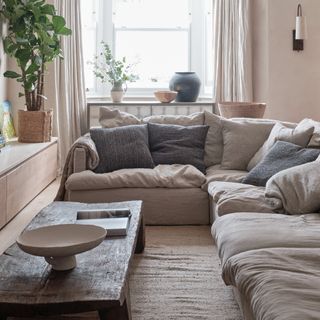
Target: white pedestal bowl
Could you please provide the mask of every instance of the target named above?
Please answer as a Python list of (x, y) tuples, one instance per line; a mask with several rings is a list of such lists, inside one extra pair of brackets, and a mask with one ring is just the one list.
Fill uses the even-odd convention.
[(75, 255), (92, 249), (99, 245), (105, 238), (107, 233), (104, 228), (92, 225), (63, 224), (59, 225), (47, 226), (31, 230), (27, 230), (18, 237), (17, 242), (18, 246), (25, 252), (37, 256), (43, 256), (47, 262), (51, 265), (54, 270), (62, 271), (72, 269), (76, 267), (76, 259)]

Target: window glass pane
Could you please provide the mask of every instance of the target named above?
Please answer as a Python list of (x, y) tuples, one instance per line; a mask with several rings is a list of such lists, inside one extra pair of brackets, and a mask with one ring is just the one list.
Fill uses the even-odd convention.
[(116, 54), (117, 58), (127, 57), (128, 61), (133, 62), (138, 62), (135, 69), (141, 79), (138, 82), (131, 84), (130, 87), (167, 87), (170, 79), (175, 71), (188, 71), (189, 67), (189, 33), (185, 31), (133, 31), (118, 30), (116, 33)]
[(181, 27), (185, 28), (189, 26), (189, 0), (114, 0), (114, 22), (116, 27), (129, 27), (158, 28), (172, 28)]
[(99, 5), (98, 0), (90, 0), (92, 1), (85, 0), (81, 0), (81, 11), (82, 29), (83, 49), (83, 53), (85, 68), (84, 67), (85, 79), (85, 83), (86, 89), (90, 91), (94, 90), (95, 86), (95, 79), (92, 68), (88, 61), (92, 61), (96, 54), (97, 42), (97, 12), (99, 12)]

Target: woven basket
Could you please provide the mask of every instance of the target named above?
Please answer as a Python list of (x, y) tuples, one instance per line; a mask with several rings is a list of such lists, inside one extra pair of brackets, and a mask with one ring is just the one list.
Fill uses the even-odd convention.
[(44, 111), (30, 111), (18, 110), (18, 134), (19, 132), (18, 140), (19, 142), (30, 143), (35, 143), (48, 142), (51, 140), (52, 132), (52, 114), (53, 114), (52, 110)]
[(218, 104), (219, 110), (221, 116), (227, 118), (239, 118), (243, 117), (248, 118), (263, 118), (266, 107), (265, 103), (242, 102), (223, 102)]

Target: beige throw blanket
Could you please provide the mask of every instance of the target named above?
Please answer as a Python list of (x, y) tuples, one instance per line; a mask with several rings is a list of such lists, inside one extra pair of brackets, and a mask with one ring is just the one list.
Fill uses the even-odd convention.
[(65, 194), (65, 184), (68, 178), (74, 171), (74, 153), (77, 148), (81, 148), (85, 150), (86, 156), (86, 168), (92, 170), (98, 166), (99, 162), (99, 157), (97, 152), (96, 147), (93, 141), (88, 134), (81, 137), (75, 141), (68, 153), (66, 161), (63, 170), (59, 189), (54, 201), (63, 201)]

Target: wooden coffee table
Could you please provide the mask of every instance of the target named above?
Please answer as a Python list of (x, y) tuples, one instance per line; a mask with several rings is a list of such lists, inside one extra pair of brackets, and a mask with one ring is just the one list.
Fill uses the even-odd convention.
[(122, 208), (126, 207), (130, 208), (132, 214), (129, 231), (126, 237), (107, 238), (102, 244), (90, 251), (77, 255), (77, 267), (69, 271), (55, 271), (45, 262), (44, 258), (32, 256), (22, 252), (14, 243), (0, 258), (0, 320), (5, 319), (10, 316), (29, 317), (37, 315), (52, 315), (98, 311), (100, 319), (131, 319), (130, 304), (129, 280), (131, 261), (134, 254), (143, 252), (145, 239), (144, 234), (144, 225), (141, 211), (142, 201), (130, 201), (126, 202), (105, 204), (88, 204), (69, 202), (55, 202), (44, 209), (34, 218), (27, 228), (31, 229), (46, 225), (69, 223), (75, 223), (77, 210), (81, 209)]

